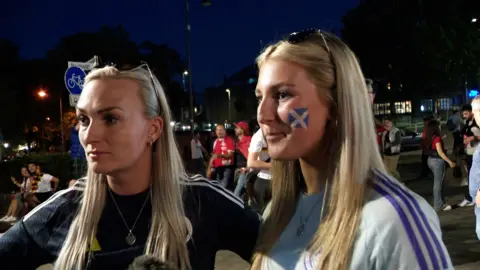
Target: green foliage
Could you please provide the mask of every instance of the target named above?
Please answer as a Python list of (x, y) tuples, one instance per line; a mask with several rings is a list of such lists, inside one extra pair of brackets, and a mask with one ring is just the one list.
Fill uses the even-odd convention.
[[(117, 27), (102, 27), (98, 32), (85, 32), (73, 34), (62, 38), (55, 47), (50, 50), (43, 59), (29, 60), (20, 60), (18, 52), (18, 46), (7, 40), (0, 40), (0, 58), (2, 62), (0, 69), (0, 107), (4, 113), (0, 115), (0, 127), (2, 127), (5, 138), (10, 140), (16, 138), (26, 139), (24, 132), (25, 127), (37, 126), (42, 128), (46, 123), (46, 117), (50, 118), (57, 130), (60, 126), (59, 102), (62, 98), (64, 116), (63, 125), (65, 132), (71, 125), (72, 116), (66, 112), (70, 111), (68, 95), (63, 79), (68, 61), (75, 61), (84, 62), (97, 55), (103, 63), (129, 64), (136, 65), (142, 60), (147, 61), (162, 84), (168, 97), (177, 119), (180, 118), (180, 108), (185, 100), (181, 86), (175, 79), (179, 78), (185, 69), (184, 62), (178, 52), (166, 45), (159, 45), (149, 41), (142, 42), (140, 46), (132, 41), (129, 34), (121, 25)], [(40, 89), (44, 89), (49, 94), (46, 98), (41, 99), (36, 95)]]

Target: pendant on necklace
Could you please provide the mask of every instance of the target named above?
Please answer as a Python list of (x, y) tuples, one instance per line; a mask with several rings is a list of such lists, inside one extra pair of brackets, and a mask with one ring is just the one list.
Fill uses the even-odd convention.
[(127, 244), (131, 246), (136, 242), (136, 238), (134, 234), (130, 231), (128, 235), (126, 236), (125, 240)]
[(297, 237), (299, 237), (303, 235), (305, 227), (305, 223), (302, 223), (297, 229), (296, 233)]

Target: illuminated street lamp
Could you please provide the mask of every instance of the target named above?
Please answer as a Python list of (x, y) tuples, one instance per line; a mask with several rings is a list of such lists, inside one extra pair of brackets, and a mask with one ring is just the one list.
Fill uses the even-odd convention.
[(47, 93), (43, 90), (39, 90), (37, 94), (40, 98), (43, 98), (47, 96)]
[(477, 18), (472, 18), (471, 22), (473, 23), (477, 22)]
[[(189, 0), (184, 0), (185, 23), (185, 33), (186, 37), (185, 42), (186, 47), (187, 69), (183, 74), (189, 76), (188, 81), (189, 103), (191, 128), (192, 137), (194, 133), (194, 108), (193, 101), (194, 97), (193, 97), (191, 65), (190, 46), (190, 36), (191, 26), (189, 20)], [(212, 4), (211, 0), (202, 0), (202, 6), (209, 6)], [(188, 87), (183, 87), (186, 89)]]
[(230, 89), (227, 89), (225, 90), (228, 96), (228, 118), (230, 122), (231, 120), (231, 93)]
[[(63, 104), (61, 96), (59, 100), (60, 118), (60, 127), (62, 143), (62, 151), (64, 154), (65, 150), (65, 142), (63, 126)], [(38, 91), (37, 94), (41, 99), (45, 98), (49, 95), (48, 94), (45, 90), (42, 89)], [(48, 117), (45, 119), (48, 121), (51, 119)]]

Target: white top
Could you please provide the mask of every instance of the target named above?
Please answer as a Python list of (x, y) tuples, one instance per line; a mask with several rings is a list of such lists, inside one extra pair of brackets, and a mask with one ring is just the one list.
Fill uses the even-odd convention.
[[(466, 151), (467, 155), (473, 155), (479, 143), (475, 141), (472, 142), (465, 145), (465, 153)], [(472, 134), (477, 137), (480, 136), (480, 129), (476, 127), (472, 127), (471, 130)], [(469, 121), (466, 121), (466, 125), (471, 125), (473, 121), (473, 120)]]
[[(263, 136), (261, 129), (260, 129), (252, 136), (249, 148), (249, 153), (260, 153), (258, 160), (267, 161), (270, 157), (268, 153), (267, 144)], [(269, 180), (271, 179), (271, 174), (269, 170), (262, 170), (258, 173), (258, 177)]]
[(51, 192), (52, 191), (51, 182), (52, 178), (53, 180), (53, 176), (49, 174), (43, 174), (42, 178), (41, 179), (38, 183), (38, 187), (36, 192), (39, 193)]
[[(454, 269), (447, 250), (442, 240), (442, 234), (438, 217), (436, 213), (422, 197), (414, 193), (394, 179), (380, 173), (374, 182), (371, 192), (363, 208), (362, 215), (353, 247), (349, 270), (375, 270), (386, 269), (390, 270), (443, 269)], [(320, 214), (321, 204), (316, 204), (318, 196), (305, 197), (301, 195), (300, 201), (304, 207), (297, 206), (297, 210), (277, 242), (269, 253), (268, 258), (263, 261), (262, 270), (297, 270), (318, 269), (316, 265), (318, 254), (310, 254), (306, 252), (306, 247), (313, 237), (320, 223)], [(300, 224), (299, 211), (307, 215), (311, 205), (316, 205), (315, 209), (305, 226), (304, 234), (298, 238), (296, 232)], [(268, 206), (263, 217), (268, 216), (269, 210)], [(324, 214), (328, 210), (324, 209)]]
[(201, 150), (202, 145), (201, 144), (199, 140), (192, 139), (191, 142), (191, 153), (192, 159), (198, 159), (203, 158), (203, 154)]

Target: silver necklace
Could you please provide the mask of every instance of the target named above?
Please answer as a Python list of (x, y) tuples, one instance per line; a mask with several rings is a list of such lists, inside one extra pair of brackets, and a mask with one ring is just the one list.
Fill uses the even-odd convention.
[(129, 232), (125, 238), (126, 243), (131, 246), (136, 242), (136, 237), (133, 233), (132, 231), (133, 231), (138, 220), (150, 196), (150, 191), (148, 194), (138, 214), (132, 227), (130, 228), (127, 223), (114, 197), (110, 188), (107, 188), (120, 216)]
[(300, 224), (297, 228), (296, 233), (297, 237), (299, 237), (303, 235), (305, 230), (305, 226), (309, 219), (313, 211), (322, 199), (323, 198), (319, 198), (316, 203), (312, 206), (306, 218), (304, 219), (303, 220), (302, 213), (302, 199), (300, 199), (300, 205), (299, 209), (300, 213)]

